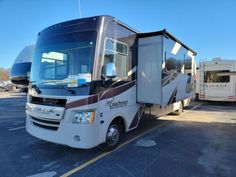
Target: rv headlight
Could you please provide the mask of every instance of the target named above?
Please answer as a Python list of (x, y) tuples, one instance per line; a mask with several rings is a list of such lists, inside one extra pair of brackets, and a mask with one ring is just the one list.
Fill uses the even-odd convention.
[(72, 122), (74, 123), (83, 124), (92, 124), (94, 121), (95, 116), (95, 112), (76, 112), (74, 116), (74, 118)]

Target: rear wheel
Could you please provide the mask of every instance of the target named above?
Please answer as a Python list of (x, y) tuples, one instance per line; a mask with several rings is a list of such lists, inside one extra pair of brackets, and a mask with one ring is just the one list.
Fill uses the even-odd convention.
[(112, 122), (107, 131), (106, 137), (106, 141), (102, 146), (103, 149), (107, 151), (113, 150), (114, 149), (119, 145), (121, 136), (121, 127), (119, 123), (117, 122)]

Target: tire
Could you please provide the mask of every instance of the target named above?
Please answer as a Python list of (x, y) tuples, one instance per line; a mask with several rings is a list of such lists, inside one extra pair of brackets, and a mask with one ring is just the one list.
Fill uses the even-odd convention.
[(106, 142), (102, 145), (102, 149), (106, 151), (110, 151), (114, 149), (120, 144), (121, 135), (122, 131), (121, 133), (121, 128), (120, 124), (116, 122), (112, 122), (107, 131), (106, 138)]
[(180, 115), (183, 111), (183, 103), (181, 101), (179, 109), (173, 112), (175, 116), (176, 115)]

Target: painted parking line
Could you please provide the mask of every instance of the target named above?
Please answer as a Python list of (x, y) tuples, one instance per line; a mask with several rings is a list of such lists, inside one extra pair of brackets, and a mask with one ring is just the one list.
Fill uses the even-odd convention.
[(91, 159), (79, 166), (71, 170), (60, 176), (61, 177), (67, 177), (73, 174), (78, 172), (86, 167), (99, 160), (118, 150), (124, 146), (128, 144), (145, 135), (153, 131), (157, 128), (159, 128), (167, 124), (169, 122), (166, 122), (162, 123), (162, 124), (152, 128), (153, 129), (150, 129), (139, 135), (121, 144), (115, 149), (111, 151), (107, 152), (105, 152)]
[(10, 120), (19, 119), (24, 119), (25, 117), (25, 115), (19, 116), (18, 116), (14, 117), (16, 116), (12, 117), (12, 115), (8, 115), (6, 116), (2, 116), (1, 115), (0, 120), (9, 119), (9, 120), (12, 119)]
[(196, 105), (189, 110), (184, 111), (182, 114), (188, 113), (189, 111), (197, 109), (199, 106), (203, 105), (203, 103), (200, 103)]
[(190, 110), (193, 110), (197, 108), (202, 105), (203, 105), (203, 103), (199, 103), (199, 104), (195, 106)]
[(18, 127), (9, 129), (7, 130), (12, 131), (22, 129), (24, 129), (26, 127), (24, 126), (20, 127)]

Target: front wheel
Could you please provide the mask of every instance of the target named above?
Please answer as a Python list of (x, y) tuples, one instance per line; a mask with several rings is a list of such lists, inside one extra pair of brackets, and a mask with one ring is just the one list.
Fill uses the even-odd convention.
[(102, 146), (103, 149), (107, 151), (113, 150), (114, 149), (119, 145), (121, 136), (121, 128), (119, 124), (115, 122), (113, 124), (112, 122), (107, 131), (106, 137), (106, 141)]

